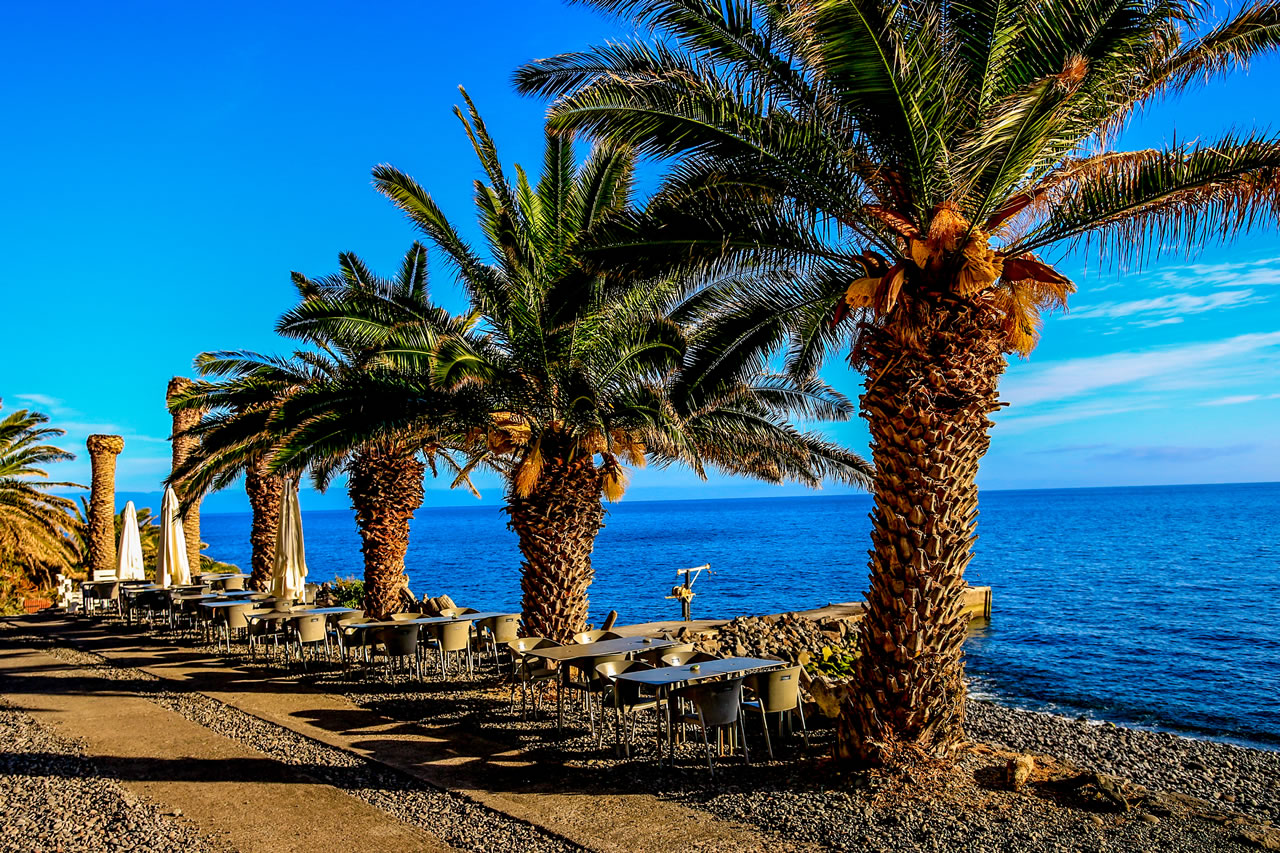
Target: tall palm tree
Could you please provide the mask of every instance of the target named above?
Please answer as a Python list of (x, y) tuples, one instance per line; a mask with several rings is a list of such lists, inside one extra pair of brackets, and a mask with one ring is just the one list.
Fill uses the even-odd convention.
[[(603, 500), (618, 500), (626, 486), (626, 465), (686, 463), (701, 473), (705, 464), (777, 482), (790, 479), (816, 484), (825, 477), (860, 483), (868, 470), (860, 458), (788, 424), (784, 415), (792, 410), (839, 419), (852, 411), (847, 402), (816, 381), (801, 383), (762, 375), (759, 359), (732, 360), (682, 324), (683, 305), (696, 283), (674, 278), (649, 280), (601, 276), (584, 267), (577, 252), (581, 239), (606, 218), (629, 209), (634, 157), (626, 148), (598, 146), (583, 164), (576, 165), (570, 140), (548, 134), (542, 173), (535, 187), (520, 167), (509, 181), (482, 118), (464, 91), (468, 113), (456, 110), (488, 179), (475, 185), (475, 206), (492, 262), (488, 262), (463, 239), (424, 189), (406, 174), (386, 165), (374, 169), (375, 184), (441, 249), (458, 274), (482, 323), (477, 331), (440, 342), (417, 370), (443, 388), (474, 386), (484, 390), (490, 421), (470, 433), (470, 466), (489, 464), (506, 474), (508, 524), (517, 533), (522, 557), (522, 606), (526, 630), (561, 641), (581, 629), (588, 615), (594, 541), (604, 519)], [(406, 375), (413, 375), (408, 347), (397, 352)], [(387, 397), (404, 399), (392, 381), (383, 391)]]
[(520, 89), (556, 98), (550, 124), (560, 130), (582, 130), (677, 162), (651, 209), (617, 228), (595, 256), (619, 268), (646, 271), (663, 262), (721, 269), (738, 266), (761, 273), (713, 301), (709, 321), (757, 348), (788, 346), (792, 373), (809, 377), (827, 354), (851, 340), (853, 362), (866, 376), (860, 411), (870, 426), (876, 473), (869, 589), (857, 669), (841, 732), (840, 753), (883, 761), (900, 745), (943, 755), (960, 739), (964, 707), (961, 595), (976, 529), (977, 467), (986, 450), (1007, 354), (1028, 354), (1038, 340), (1040, 311), (1064, 305), (1074, 285), (1039, 255), (1092, 242), (1116, 261), (1137, 261), (1167, 246), (1190, 249), (1276, 221), (1280, 139), (1261, 132), (1231, 132), (1218, 139), (1140, 151), (1115, 151), (1116, 132), (1142, 106), (1238, 67), (1280, 43), (1280, 3), (1253, 0), (1225, 23), (1206, 20), (1207, 6), (1187, 0), (920, 0), (593, 0), (592, 5), (633, 18), (643, 33), (634, 40), (535, 62), (516, 74)]
[[(364, 377), (382, 371), (380, 348), (400, 325), (413, 325), (410, 340), (429, 343), (434, 333), (451, 331), (453, 319), (429, 302), (426, 249), (416, 242), (406, 255), (395, 279), (379, 278), (353, 253), (339, 255), (340, 272), (314, 280), (296, 272), (292, 274), (301, 302), (281, 317), (277, 331), (313, 347), (285, 359), (248, 352), (206, 353), (196, 360), (199, 371), (213, 380), (197, 383), (177, 405), (216, 409), (195, 428), (206, 449), (192, 478), (193, 487), (220, 488), (244, 472), (254, 477), (311, 472), (317, 487), (324, 490), (336, 474), (344, 473), (362, 541), (365, 566), (365, 609), (377, 617), (397, 611), (406, 585), (405, 565), (410, 523), (423, 498), (422, 481), (427, 464), (448, 456), (419, 423), (413, 432), (384, 431), (375, 440), (343, 442), (346, 423), (358, 424), (358, 414), (334, 407), (362, 407), (360, 395), (352, 391)], [(356, 305), (373, 316), (373, 322), (355, 323), (332, 317), (333, 304)]]
[(82, 559), (83, 525), (75, 515), (76, 505), (72, 499), (48, 493), (54, 487), (86, 488), (76, 483), (49, 481), (46, 466), (75, 458), (73, 454), (46, 442), (65, 434), (63, 430), (44, 426), (49, 420), (46, 415), (20, 408), (0, 420), (0, 562), (22, 570), (32, 580), (48, 582), (52, 572), (78, 565)]

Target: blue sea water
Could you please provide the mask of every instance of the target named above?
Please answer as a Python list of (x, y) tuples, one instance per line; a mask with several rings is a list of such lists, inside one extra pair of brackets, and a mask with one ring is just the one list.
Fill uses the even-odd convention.
[[(965, 648), (973, 692), (1010, 704), (1280, 748), (1280, 483), (1194, 486), (984, 492), (981, 497), (980, 537), (968, 579), (995, 588), (992, 620), (972, 633)], [(595, 550), (596, 579), (590, 597), (595, 618), (617, 608), (624, 623), (678, 617), (678, 603), (664, 599), (681, 568), (710, 562), (714, 573), (696, 582), (695, 617), (717, 617), (778, 612), (860, 599), (866, 584), (870, 497), (850, 496), (619, 503), (612, 508)], [(407, 566), (415, 594), (448, 594), (460, 603), (487, 609), (519, 609), (519, 552), (499, 507), (421, 509), (414, 522)], [(359, 543), (351, 512), (303, 512), (311, 580), (361, 574)], [(202, 532), (214, 557), (248, 566), (248, 514), (204, 515)]]

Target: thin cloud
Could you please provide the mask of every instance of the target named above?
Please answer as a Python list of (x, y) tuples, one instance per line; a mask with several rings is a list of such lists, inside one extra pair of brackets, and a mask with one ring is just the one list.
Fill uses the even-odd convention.
[(1206, 407), (1236, 405), (1265, 400), (1280, 399), (1280, 393), (1273, 393), (1269, 394), (1248, 394), (1228, 396), (1202, 402), (1198, 405)]
[(1250, 289), (1219, 290), (1204, 294), (1192, 294), (1188, 293), (1166, 294), (1150, 298), (1117, 302), (1103, 302), (1074, 309), (1063, 318), (1073, 320), (1090, 319), (1118, 319), (1143, 315), (1153, 315), (1161, 319), (1158, 323), (1179, 322), (1181, 317), (1210, 311), (1242, 307), (1266, 300)]
[(1110, 452), (1097, 454), (1091, 458), (1101, 462), (1139, 462), (1182, 463), (1200, 461), (1247, 453), (1256, 449), (1254, 444), (1238, 444), (1221, 447), (1185, 446), (1142, 446), (1121, 448)]
[(1159, 286), (1181, 288), (1202, 286), (1219, 287), (1271, 286), (1280, 285), (1280, 256), (1252, 261), (1205, 264), (1201, 263), (1185, 265), (1162, 270), (1158, 276)]
[(1232, 368), (1253, 369), (1246, 361), (1251, 357), (1274, 359), (1280, 354), (1280, 332), (1245, 334), (1217, 341), (1196, 343), (1146, 350), (1126, 351), (1097, 356), (1084, 357), (1017, 369), (1004, 384), (1002, 397), (1016, 406), (1029, 406), (1057, 401), (1068, 401), (1099, 392), (1129, 386), (1154, 386), (1159, 380), (1174, 379), (1184, 387), (1194, 383), (1196, 373), (1228, 359), (1233, 360)]
[(1000, 434), (1011, 434), (1081, 420), (1147, 410), (1159, 407), (1154, 403), (1130, 405), (1092, 404), (1075, 405), (1040, 414), (997, 416), (997, 429)]

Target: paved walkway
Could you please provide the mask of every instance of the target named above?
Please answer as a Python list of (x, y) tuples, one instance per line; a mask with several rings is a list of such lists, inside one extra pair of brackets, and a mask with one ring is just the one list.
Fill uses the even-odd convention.
[(121, 682), (85, 673), (50, 655), (32, 650), (0, 649), (0, 698), (63, 735), (83, 742), (87, 758), (135, 794), (194, 823), (202, 834), (210, 834), (241, 851), (317, 851), (343, 838), (343, 851), (452, 850), (434, 836), (390, 818), (387, 814), (328, 785), (316, 783), (290, 767), (140, 697), (120, 692)]
[[(593, 851), (747, 850), (768, 847), (768, 840), (751, 828), (647, 794), (605, 794), (576, 783), (571, 769), (557, 774), (554, 788), (529, 784), (530, 764), (520, 753), (494, 743), (452, 731), (446, 736), (366, 710), (341, 696), (239, 670), (226, 661), (111, 626), (48, 616), (10, 620), (18, 627), (100, 654), (118, 665), (137, 668), (168, 681), (174, 689), (193, 690), (319, 742), (371, 759), (438, 787), (458, 792), (493, 810), (537, 826)], [(221, 825), (230, 843), (240, 849), (299, 850), (341, 826), (340, 838), (378, 838), (377, 849), (448, 849), (435, 838), (394, 835), (416, 830), (335, 789), (304, 780), (293, 771), (136, 696), (119, 695), (119, 682), (41, 678), (42, 667), (65, 665), (45, 654), (11, 647), (0, 650), (0, 696), (42, 720), (58, 722), (71, 735), (87, 739), (96, 753), (136, 760), (152, 768), (131, 784), (148, 785), (144, 795), (158, 802), (171, 802), (203, 826)], [(292, 793), (275, 807), (249, 815), (241, 803), (273, 801), (281, 789)], [(211, 797), (206, 778), (222, 786)]]

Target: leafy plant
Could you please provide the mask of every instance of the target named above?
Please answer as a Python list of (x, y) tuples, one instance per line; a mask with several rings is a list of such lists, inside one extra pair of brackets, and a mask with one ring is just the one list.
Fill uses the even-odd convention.
[(359, 609), (363, 607), (365, 582), (354, 578), (337, 578), (329, 586), (332, 599), (335, 606), (346, 607), (354, 609)]

